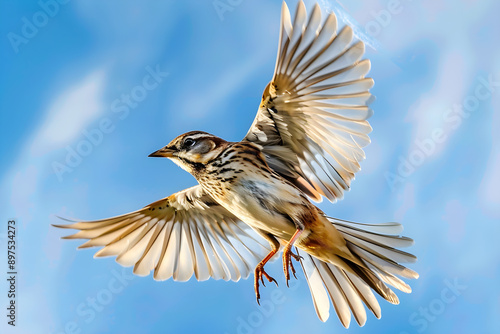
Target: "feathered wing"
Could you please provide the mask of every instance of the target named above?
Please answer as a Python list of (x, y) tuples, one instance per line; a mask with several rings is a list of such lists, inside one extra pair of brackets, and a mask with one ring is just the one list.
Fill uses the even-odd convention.
[(304, 3), (300, 0), (295, 17), (292, 22), (287, 5), (283, 1), (279, 47), (274, 76), (266, 88), (256, 117), (249, 131), (244, 139), (262, 145), (270, 167), (295, 184), (313, 199), (319, 202), (323, 195), (331, 201), (342, 198), (344, 190), (348, 190), (355, 173), (360, 170), (359, 162), (366, 157), (362, 148), (371, 143), (368, 134), (372, 131), (367, 119), (372, 115), (372, 111), (368, 106), (372, 99), (369, 89), (373, 86), (373, 80), (365, 77), (370, 68), (370, 60), (360, 60), (364, 52), (364, 44), (360, 42), (351, 44), (353, 33), (351, 28), (347, 26), (337, 33), (337, 23), (335, 15), (331, 13), (321, 25), (321, 11), (317, 3), (307, 19)]
[(418, 278), (418, 274), (400, 263), (414, 262), (416, 257), (397, 248), (408, 247), (413, 244), (413, 240), (399, 235), (403, 227), (397, 223), (390, 223), (374, 225), (350, 222), (342, 220), (330, 218), (330, 220), (345, 239), (348, 249), (359, 258), (363, 266), (359, 266), (351, 263), (352, 271), (348, 271), (331, 264), (322, 261), (304, 252), (300, 252), (302, 265), (311, 293), (315, 309), (320, 320), (324, 321), (328, 320), (331, 301), (340, 320), (344, 327), (349, 327), (352, 313), (357, 323), (362, 327), (367, 319), (364, 304), (377, 318), (381, 318), (381, 309), (372, 291), (374, 290), (385, 299), (394, 304), (398, 304), (399, 300), (394, 293), (386, 284), (406, 293), (411, 293), (411, 287), (397, 276), (412, 279)]
[(205, 280), (211, 278), (237, 281), (241, 278), (247, 278), (257, 263), (270, 251), (266, 241), (249, 227), (219, 205), (198, 185), (179, 192), (149, 205), (140, 210), (112, 218), (94, 221), (81, 221), (66, 225), (54, 225), (63, 228), (77, 229), (81, 231), (64, 238), (69, 239), (89, 239), (78, 248), (103, 246), (94, 257), (116, 256), (116, 261), (125, 267), (134, 266), (133, 272), (140, 276), (146, 276), (154, 269), (154, 280), (164, 280), (172, 278), (177, 281), (187, 281), (194, 274), (197, 280)]

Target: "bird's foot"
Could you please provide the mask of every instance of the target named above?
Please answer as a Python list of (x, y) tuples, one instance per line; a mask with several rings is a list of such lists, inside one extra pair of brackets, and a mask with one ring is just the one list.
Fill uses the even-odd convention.
[(284, 248), (283, 255), (283, 268), (285, 276), (287, 286), (289, 286), (288, 281), (289, 283), (290, 277), (290, 271), (297, 280), (296, 271), (292, 262), (292, 257), (297, 261), (301, 261), (299, 260), (303, 258), (297, 254), (294, 254), (291, 249), (291, 245), (289, 248), (287, 244), (287, 247)]
[(268, 274), (266, 272), (264, 269), (264, 265), (260, 263), (259, 263), (255, 269), (254, 276), (254, 285), (256, 296), (257, 302), (260, 306), (260, 301), (259, 282), (260, 280), (265, 288), (265, 285), (263, 277), (264, 277), (270, 282), (274, 282), (278, 287), (278, 284), (276, 280)]

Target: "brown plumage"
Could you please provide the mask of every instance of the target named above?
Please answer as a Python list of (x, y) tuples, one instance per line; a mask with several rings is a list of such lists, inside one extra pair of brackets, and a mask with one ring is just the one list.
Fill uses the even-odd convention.
[(277, 63), (273, 79), (266, 88), (255, 121), (242, 142), (229, 142), (205, 132), (193, 131), (179, 136), (166, 146), (149, 156), (167, 157), (194, 176), (199, 184), (151, 204), (140, 210), (117, 217), (91, 222), (76, 222), (58, 227), (78, 229), (77, 233), (66, 238), (89, 239), (81, 247), (104, 246), (95, 256), (117, 256), (116, 261), (125, 266), (134, 266), (134, 273), (144, 276), (154, 270), (153, 278), (186, 281), (194, 274), (199, 281), (211, 278), (237, 280), (247, 277), (253, 270), (257, 301), (260, 297), (259, 282), (277, 282), (263, 270), (267, 262), (282, 248), (284, 273), (287, 285), (291, 274), (295, 275), (294, 261), (300, 261), (310, 288), (317, 314), (323, 322), (328, 318), (331, 299), (343, 326), (349, 326), (351, 311), (360, 326), (366, 322), (365, 304), (378, 319), (381, 310), (372, 290), (391, 303), (398, 303), (398, 298), (386, 283), (404, 292), (411, 292), (410, 287), (397, 276), (416, 279), (419, 275), (399, 263), (416, 261), (415, 256), (397, 249), (412, 245), (412, 239), (399, 236), (401, 225), (392, 223), (374, 225), (351, 222), (328, 217), (309, 200), (318, 201), (325, 197), (332, 201), (341, 198), (349, 186), (364, 156), (362, 148), (369, 143), (370, 126), (367, 120), (373, 113), (367, 106), (372, 99), (369, 90), (374, 81), (365, 77), (370, 67), (369, 61), (360, 59), (364, 50), (362, 42), (351, 45), (352, 31), (348, 26), (337, 34), (335, 15), (330, 14), (322, 26), (319, 6), (315, 6), (310, 16), (306, 16), (304, 4), (300, 2), (293, 23), (284, 3)]

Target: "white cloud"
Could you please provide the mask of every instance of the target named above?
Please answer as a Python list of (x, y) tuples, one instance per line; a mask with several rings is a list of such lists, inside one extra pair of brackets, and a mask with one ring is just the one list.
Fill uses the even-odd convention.
[(362, 41), (374, 50), (378, 50), (382, 48), (379, 41), (365, 33), (364, 28), (359, 22), (350, 15), (342, 4), (337, 2), (333, 3), (326, 0), (321, 0), (321, 7), (328, 12), (334, 12), (337, 17), (339, 23), (343, 23), (350, 26), (353, 30), (354, 36), (358, 39)]
[[(98, 69), (59, 95), (48, 109), (45, 119), (37, 129), (26, 147), (21, 151), (19, 156), (2, 180), (2, 190), (10, 194), (10, 215), (20, 220), (22, 226), (25, 227), (32, 223), (33, 216), (37, 214), (40, 208), (38, 201), (40, 195), (39, 188), (42, 174), (47, 157), (45, 153), (58, 146), (68, 143), (79, 135), (84, 128), (104, 111), (102, 95), (104, 84), (104, 71)], [(42, 159), (34, 159), (25, 153), (31, 151), (33, 155), (38, 155)]]
[(177, 115), (181, 118), (177, 121), (188, 120), (192, 117), (199, 118), (205, 117), (208, 115), (213, 115), (214, 111), (219, 105), (223, 105), (225, 100), (226, 102), (228, 97), (233, 95), (235, 91), (239, 89), (257, 69), (261, 67), (267, 54), (265, 53), (260, 53), (255, 58), (246, 60), (245, 62), (239, 63), (223, 72), (210, 86), (197, 91), (196, 98), (187, 99), (183, 99), (185, 113)]
[(447, 237), (449, 241), (456, 243), (461, 242), (466, 235), (466, 231), (467, 215), (469, 210), (459, 199), (454, 199), (447, 202), (444, 208), (445, 212), (442, 218), (448, 225)]
[[(431, 138), (433, 131), (437, 129), (442, 129), (446, 138), (450, 138), (456, 130), (445, 120), (444, 115), (455, 104), (461, 105), (466, 87), (468, 74), (463, 71), (457, 71), (457, 68), (461, 69), (464, 68), (465, 60), (456, 50), (451, 50), (443, 55), (440, 60), (439, 72), (437, 76), (436, 81), (430, 92), (426, 93), (411, 106), (407, 116), (407, 120), (412, 122), (414, 130), (412, 137), (412, 143), (408, 150), (409, 153), (419, 149), (415, 142)], [(440, 143), (432, 154), (437, 156), (443, 152), (451, 142), (447, 139), (444, 143)]]
[[(496, 219), (500, 218), (500, 197), (498, 194), (498, 190), (500, 187), (500, 175), (498, 172), (500, 169), (500, 135), (496, 128), (493, 125), (493, 129), (491, 133), (491, 152), (488, 161), (482, 162), (480, 163), (486, 163), (486, 169), (481, 183), (478, 189), (480, 199), (478, 202), (486, 214), (492, 218)], [(493, 95), (492, 102), (493, 110), (498, 110), (498, 106), (500, 106), (500, 97), (497, 95)], [(500, 115), (494, 111), (491, 122), (493, 124), (499, 124), (500, 120)]]
[[(56, 235), (52, 230), (46, 235), (47, 226), (42, 208), (40, 188), (44, 164), (48, 156), (44, 154), (58, 146), (68, 143), (76, 137), (87, 125), (98, 117), (105, 110), (102, 97), (105, 80), (104, 70), (97, 70), (92, 73), (59, 95), (47, 110), (46, 117), (23, 150), (12, 165), (2, 181), (2, 190), (8, 194), (10, 206), (6, 212), (10, 217), (14, 217), (19, 221), (18, 229), (21, 235), (26, 232), (23, 240), (27, 242), (27, 248), (36, 250), (41, 239), (53, 241), (49, 248), (45, 242), (46, 259), (54, 260), (60, 256), (62, 243), (54, 242)], [(50, 284), (50, 276), (37, 277), (24, 282), (21, 289), (31, 296), (28, 302), (21, 304), (21, 314), (29, 314), (36, 324), (43, 320), (50, 324), (53, 320), (53, 314), (47, 309), (41, 311), (36, 309), (40, 304), (47, 300), (45, 292)], [(28, 260), (25, 264), (21, 261), (18, 265), (22, 272), (27, 272), (28, 268), (35, 273), (46, 269), (44, 261), (35, 262)], [(33, 332), (28, 322), (22, 325), (21, 331)], [(38, 155), (41, 159), (34, 159), (25, 152)]]
[(55, 100), (49, 108), (46, 118), (35, 133), (30, 150), (33, 153), (44, 153), (57, 147), (65, 144), (78, 137), (83, 129), (105, 111), (103, 104), (103, 94), (105, 83), (105, 74), (103, 70), (96, 70), (79, 82), (62, 93)]
[(39, 172), (37, 167), (33, 165), (30, 165), (21, 169), (14, 174), (11, 184), (11, 190), (10, 203), (17, 218), (22, 219), (23, 225), (26, 221), (30, 221), (32, 217), (31, 215), (35, 204), (33, 197), (35, 193), (38, 184)]
[(401, 206), (395, 211), (394, 215), (395, 221), (403, 221), (406, 214), (409, 210), (415, 207), (415, 187), (413, 183), (406, 184), (402, 193), (398, 195)]

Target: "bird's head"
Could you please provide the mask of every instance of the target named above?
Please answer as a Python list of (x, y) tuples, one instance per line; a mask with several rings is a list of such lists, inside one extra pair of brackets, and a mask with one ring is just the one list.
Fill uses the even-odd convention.
[(228, 143), (224, 140), (208, 133), (200, 131), (191, 131), (177, 137), (166, 146), (157, 151), (153, 152), (149, 157), (166, 157), (170, 159), (182, 168), (192, 174), (201, 169), (210, 161), (219, 155), (224, 150)]

